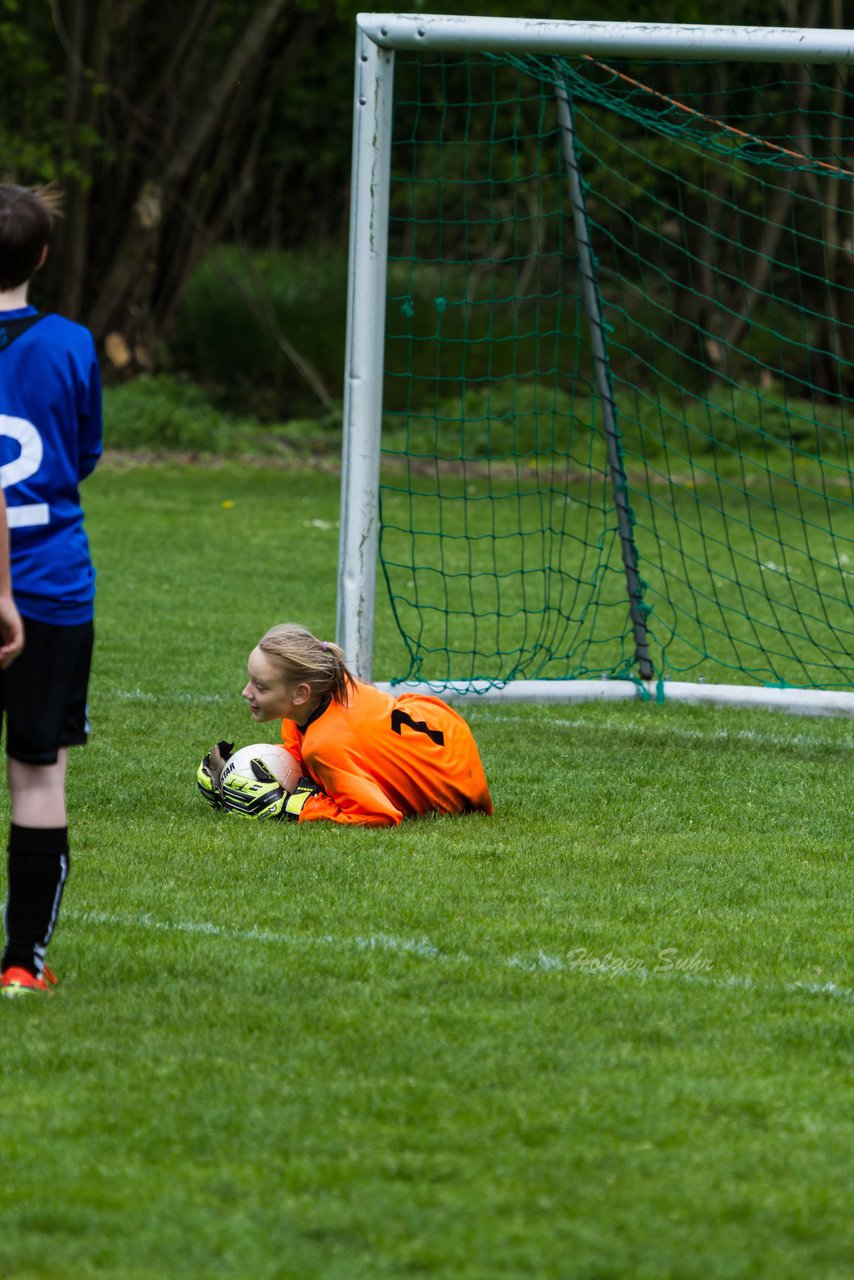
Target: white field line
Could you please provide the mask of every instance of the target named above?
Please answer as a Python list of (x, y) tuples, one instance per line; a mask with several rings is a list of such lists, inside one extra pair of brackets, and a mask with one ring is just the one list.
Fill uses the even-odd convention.
[[(747, 729), (734, 730), (722, 729), (709, 730), (680, 728), (673, 726), (643, 725), (636, 720), (630, 723), (611, 720), (588, 720), (580, 718), (547, 717), (537, 723), (538, 732), (549, 726), (557, 726), (561, 728), (603, 730), (609, 733), (647, 734), (651, 737), (665, 736), (670, 739), (716, 742), (748, 742), (759, 746), (802, 747), (824, 748), (849, 751), (854, 749), (854, 736), (829, 739), (798, 733), (787, 736), (759, 732)], [(531, 717), (508, 714), (500, 714), (484, 709), (466, 710), (466, 719), (473, 722), (492, 721), (506, 724), (515, 723), (536, 724)]]
[(451, 959), (455, 957), (444, 956), (427, 941), (402, 939), (382, 933), (350, 938), (337, 938), (332, 935), (291, 934), (255, 928), (247, 930), (231, 929), (203, 921), (161, 921), (146, 913), (135, 917), (91, 911), (77, 911), (63, 910), (62, 919), (107, 927), (145, 930), (170, 933), (182, 933), (220, 938), (231, 941), (272, 944), (298, 950), (321, 948), (343, 950), (386, 950), (438, 959)]
[[(220, 926), (204, 921), (162, 921), (147, 913), (136, 916), (73, 910), (63, 910), (63, 918), (88, 925), (166, 933), (179, 933), (246, 943), (260, 943), (298, 951), (322, 950), (391, 952), (437, 963), (471, 966), (483, 962), (463, 952), (444, 952), (426, 939), (401, 938), (382, 932), (344, 937), (327, 934), (297, 934), (258, 929), (241, 930)], [(602, 980), (628, 978), (643, 982), (664, 978), (679, 979), (719, 990), (736, 990), (804, 996), (823, 996), (846, 1003), (854, 1003), (854, 989), (832, 982), (761, 982), (748, 976), (728, 975), (716, 976), (691, 970), (691, 960), (683, 970), (672, 960), (651, 968), (633, 961), (623, 962), (589, 956), (555, 956), (539, 951), (533, 960), (517, 956), (493, 958), (487, 962), (494, 970), (509, 969), (531, 975), (569, 974)]]

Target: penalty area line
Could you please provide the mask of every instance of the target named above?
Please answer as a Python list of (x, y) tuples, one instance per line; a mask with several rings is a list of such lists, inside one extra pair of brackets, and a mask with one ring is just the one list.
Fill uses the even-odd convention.
[(221, 926), (205, 921), (163, 921), (147, 913), (136, 916), (73, 909), (63, 911), (63, 919), (83, 924), (133, 930), (194, 935), (244, 943), (260, 943), (301, 951), (327, 949), (331, 951), (388, 952), (434, 962), (464, 966), (484, 964), (496, 971), (508, 969), (531, 976), (565, 975), (602, 981), (614, 981), (627, 978), (642, 982), (677, 980), (717, 990), (818, 997), (854, 1004), (854, 989), (832, 982), (764, 982), (733, 974), (717, 976), (674, 968), (656, 971), (645, 966), (628, 965), (614, 970), (539, 951), (532, 960), (518, 956), (477, 958), (464, 952), (446, 952), (425, 939), (409, 939), (382, 932), (344, 937), (327, 934), (298, 934), (254, 928), (242, 930)]
[(437, 949), (425, 940), (402, 939), (383, 933), (341, 938), (328, 934), (315, 935), (287, 933), (255, 928), (244, 930), (230, 928), (203, 921), (162, 921), (146, 913), (135, 917), (90, 911), (72, 910), (63, 911), (63, 919), (112, 928), (136, 929), (169, 933), (179, 933), (218, 938), (228, 941), (263, 943), (305, 950), (320, 948), (343, 950), (348, 949), (390, 951), (434, 958), (444, 958)]

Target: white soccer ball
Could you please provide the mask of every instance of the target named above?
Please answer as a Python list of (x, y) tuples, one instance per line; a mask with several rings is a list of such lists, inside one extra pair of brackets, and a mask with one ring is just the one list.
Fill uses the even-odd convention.
[(299, 763), (293, 755), (281, 745), (265, 743), (246, 746), (239, 749), (230, 756), (223, 769), (219, 781), (220, 790), (227, 785), (229, 778), (236, 776), (252, 778), (258, 776), (252, 767), (252, 761), (257, 760), (268, 770), (284, 791), (290, 794), (295, 790), (302, 774)]

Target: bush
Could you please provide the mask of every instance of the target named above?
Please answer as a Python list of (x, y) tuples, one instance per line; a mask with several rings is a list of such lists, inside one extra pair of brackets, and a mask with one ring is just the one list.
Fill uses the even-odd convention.
[(194, 275), (172, 330), (167, 355), (170, 366), (203, 385), (215, 402), (231, 412), (276, 422), (324, 412), (324, 405), (283, 349), (282, 338), (312, 365), (333, 401), (341, 397), (344, 360), (346, 309), (346, 255), (333, 250), (315, 255), (246, 251), (234, 246), (219, 246), (206, 258)]
[(545, 383), (507, 379), (490, 384), (472, 386), (460, 396), (442, 399), (435, 412), (414, 412), (406, 418), (391, 413), (386, 416), (386, 447), (391, 452), (436, 453), (441, 457), (510, 459), (554, 452), (586, 456), (590, 445), (591, 403), (588, 398), (579, 401), (560, 389)]
[(262, 455), (283, 457), (329, 455), (337, 456), (340, 452), (340, 417), (334, 413), (308, 420), (294, 419), (284, 424), (271, 424), (225, 412), (210, 401), (200, 387), (181, 379), (163, 374), (154, 377), (143, 376), (120, 386), (104, 388), (104, 444), (110, 449), (154, 451), (177, 451), (220, 456)]
[(171, 449), (221, 454), (234, 452), (241, 426), (235, 419), (220, 412), (209, 402), (200, 388), (166, 375), (140, 377), (121, 386), (106, 387), (104, 391), (104, 436), (107, 447), (130, 450)]

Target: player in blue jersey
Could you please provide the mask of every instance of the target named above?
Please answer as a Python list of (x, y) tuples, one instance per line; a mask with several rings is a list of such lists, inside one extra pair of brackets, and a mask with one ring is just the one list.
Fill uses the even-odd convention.
[(0, 964), (0, 991), (5, 995), (44, 991), (55, 979), (43, 960), (55, 926), (70, 861), (65, 786), (67, 747), (87, 742), (87, 696), (93, 640), (94, 575), (79, 497), (79, 484), (94, 468), (102, 450), (100, 375), (92, 336), (85, 328), (55, 314), (42, 315), (28, 304), (28, 282), (45, 261), (56, 209), (48, 195), (0, 183), (0, 476), (7, 503), (13, 597), (23, 618), (26, 643), (20, 658), (0, 672), (0, 711), (5, 716), (7, 764), (11, 802), (6, 913), (6, 944)]

